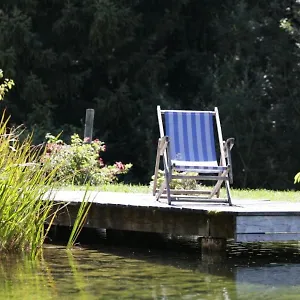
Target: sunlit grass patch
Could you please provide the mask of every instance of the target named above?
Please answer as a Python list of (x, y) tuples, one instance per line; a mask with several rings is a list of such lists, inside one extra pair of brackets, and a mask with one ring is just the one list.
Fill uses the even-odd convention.
[[(231, 191), (233, 199), (247, 199), (260, 200), (283, 201), (300, 201), (300, 191), (279, 191), (263, 189), (236, 189), (232, 188)], [(140, 185), (118, 184), (108, 184), (106, 185), (102, 185), (91, 187), (90, 186), (90, 190), (106, 192), (112, 192), (135, 193), (144, 193), (148, 194), (152, 192), (152, 191), (149, 185)], [(85, 190), (85, 186), (69, 186), (65, 187), (60, 188), (62, 189), (73, 190)], [(205, 187), (201, 186), (201, 189), (205, 189)], [(221, 192), (225, 192), (222, 188)]]
[[(148, 193), (150, 190), (149, 186), (145, 185), (136, 185), (128, 184), (118, 183), (116, 184), (107, 184), (95, 186), (90, 186), (89, 189), (90, 191), (109, 192), (113, 192), (132, 193)], [(87, 186), (78, 186), (72, 185), (74, 186), (64, 186), (59, 188), (62, 190), (67, 190), (76, 191), (85, 190)]]
[(300, 192), (298, 191), (281, 191), (262, 189), (233, 189), (232, 192), (233, 199), (248, 199), (263, 200), (280, 201), (284, 201), (293, 202), (300, 201)]

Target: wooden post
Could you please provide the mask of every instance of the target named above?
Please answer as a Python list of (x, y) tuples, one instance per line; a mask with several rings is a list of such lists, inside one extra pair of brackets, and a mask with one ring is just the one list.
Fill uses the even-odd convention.
[(201, 260), (209, 264), (221, 263), (226, 257), (226, 239), (218, 238), (207, 237), (203, 237), (198, 239), (198, 240), (201, 244)]
[(219, 238), (207, 237), (203, 237), (198, 240), (201, 242), (201, 246), (202, 254), (216, 254), (214, 253), (222, 254), (226, 253), (226, 248), (227, 242), (225, 238)]
[(204, 237), (202, 237), (201, 240), (201, 245), (202, 251), (213, 252), (217, 251), (217, 252), (226, 250), (226, 239), (222, 238)]
[(93, 132), (94, 114), (94, 109), (87, 109), (86, 112), (85, 124), (84, 133), (84, 140), (87, 142), (85, 143), (90, 143), (92, 140), (93, 136)]

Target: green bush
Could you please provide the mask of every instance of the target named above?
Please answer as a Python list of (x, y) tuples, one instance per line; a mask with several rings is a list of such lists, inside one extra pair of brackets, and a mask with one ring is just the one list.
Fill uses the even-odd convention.
[[(171, 189), (175, 189), (179, 190), (182, 189), (189, 190), (193, 190), (197, 189), (197, 180), (193, 179), (172, 179), (170, 186)], [(165, 178), (164, 173), (164, 171), (160, 170), (159, 169), (158, 174), (157, 185), (159, 189)], [(198, 174), (191, 172), (180, 172), (173, 171), (173, 174), (178, 175), (187, 175), (194, 176)], [(152, 189), (154, 176), (153, 174), (151, 183), (150, 184), (151, 189)]]
[(62, 184), (68, 184), (83, 185), (87, 183), (94, 185), (104, 184), (116, 182), (119, 174), (126, 174), (132, 165), (130, 164), (124, 164), (121, 162), (117, 162), (113, 165), (105, 165), (101, 157), (101, 152), (105, 152), (106, 148), (105, 144), (97, 139), (90, 142), (87, 140), (82, 140), (77, 133), (71, 136), (71, 144), (69, 145), (65, 143), (57, 137), (47, 133), (46, 138), (47, 140), (46, 151), (42, 158), (42, 162), (46, 162), (49, 169), (49, 171), (59, 166), (54, 179)]

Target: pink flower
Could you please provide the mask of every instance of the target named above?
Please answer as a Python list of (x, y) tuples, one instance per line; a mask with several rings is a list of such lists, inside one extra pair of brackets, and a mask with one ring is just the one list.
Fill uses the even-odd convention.
[(125, 170), (125, 167), (122, 162), (116, 162), (115, 165), (119, 170)]
[(84, 143), (89, 143), (90, 141), (90, 137), (85, 137), (84, 139)]
[(98, 161), (100, 166), (104, 166), (104, 162), (103, 162), (102, 158), (98, 158), (100, 159)]

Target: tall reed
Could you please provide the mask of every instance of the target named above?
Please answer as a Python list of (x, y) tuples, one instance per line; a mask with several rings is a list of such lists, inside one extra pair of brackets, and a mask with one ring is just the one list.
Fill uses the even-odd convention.
[(0, 252), (27, 252), (34, 258), (42, 248), (45, 237), (44, 225), (53, 205), (53, 201), (43, 201), (44, 194), (52, 188), (52, 180), (55, 170), (51, 172), (46, 172), (46, 166), (38, 163), (39, 154), (42, 150), (33, 148), (31, 144), (31, 136), (26, 136), (21, 142), (18, 128), (12, 129), (8, 129), (8, 120), (3, 113), (0, 123)]
[(90, 200), (90, 196), (88, 193), (89, 189), (89, 185), (86, 185), (85, 193), (78, 210), (77, 215), (72, 228), (68, 241), (67, 245), (67, 249), (69, 249), (73, 247), (81, 231), (84, 226), (86, 219), (94, 199)]

